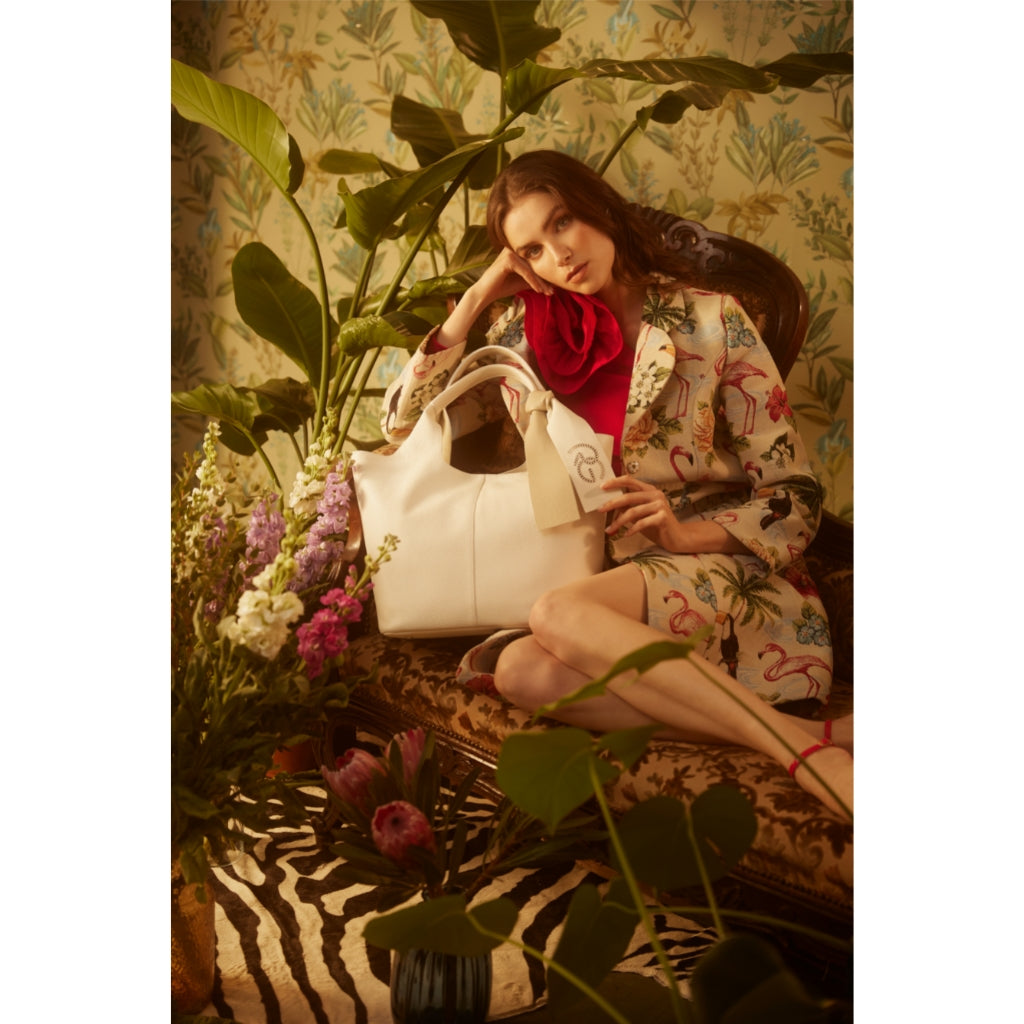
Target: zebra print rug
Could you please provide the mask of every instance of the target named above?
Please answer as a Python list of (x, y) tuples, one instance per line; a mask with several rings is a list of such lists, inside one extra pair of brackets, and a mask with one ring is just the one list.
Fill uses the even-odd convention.
[[(390, 1024), (390, 952), (366, 944), (361, 937), (364, 924), (377, 915), (377, 900), (372, 886), (339, 884), (331, 879), (341, 862), (322, 848), (311, 828), (279, 827), (256, 839), (249, 851), (214, 869), (211, 888), (216, 900), (217, 972), (213, 1000), (203, 1013), (247, 1024)], [(605, 880), (581, 865), (568, 870), (524, 869), (505, 874), (478, 894), (474, 903), (508, 895), (521, 911), (513, 937), (550, 955), (554, 951), (573, 890), (584, 881), (603, 888)], [(500, 1020), (539, 1005), (544, 1001), (543, 965), (511, 945), (503, 945), (493, 952), (493, 986), (489, 1020)], [(658, 932), (680, 979), (685, 979), (715, 937), (711, 929), (677, 916), (658, 916)], [(644, 933), (639, 927), (619, 971), (657, 976), (659, 967)], [(313, 786), (303, 790), (313, 814), (323, 810), (325, 791)]]

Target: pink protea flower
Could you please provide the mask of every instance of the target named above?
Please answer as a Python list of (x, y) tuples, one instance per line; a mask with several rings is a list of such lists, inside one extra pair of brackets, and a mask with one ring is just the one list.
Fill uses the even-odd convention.
[(385, 751), (385, 759), (390, 760), (392, 747), (397, 744), (402, 756), (404, 781), (408, 787), (412, 782), (422, 759), (426, 736), (424, 728), (418, 727), (396, 735), (389, 743)]
[(377, 808), (372, 821), (372, 836), (377, 849), (387, 857), (403, 867), (413, 867), (415, 863), (410, 853), (411, 847), (418, 847), (432, 853), (436, 850), (435, 838), (428, 821), (424, 814), (412, 804), (399, 800)]
[(332, 771), (321, 765), (321, 773), (329, 786), (341, 799), (357, 807), (365, 814), (369, 815), (372, 809), (370, 801), (369, 787), (374, 776), (384, 774), (384, 769), (379, 760), (361, 748), (352, 748), (336, 758), (336, 768)]

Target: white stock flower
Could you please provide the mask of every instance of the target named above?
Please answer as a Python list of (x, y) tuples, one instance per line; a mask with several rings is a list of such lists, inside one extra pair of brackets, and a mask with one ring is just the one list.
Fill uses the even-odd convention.
[(271, 595), (262, 590), (248, 590), (240, 597), (236, 615), (223, 620), (218, 631), (232, 640), (271, 660), (275, 658), (290, 636), (288, 626), (303, 614), (303, 604), (294, 592)]

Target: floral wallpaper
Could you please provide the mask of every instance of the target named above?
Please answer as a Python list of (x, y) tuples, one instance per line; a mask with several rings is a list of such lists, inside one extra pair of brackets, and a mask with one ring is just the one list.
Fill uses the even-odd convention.
[[(826, 492), (826, 508), (844, 518), (853, 519), (853, 169), (853, 77), (832, 76), (805, 90), (782, 88), (762, 96), (733, 90), (722, 106), (705, 112), (690, 107), (677, 125), (651, 123), (618, 151), (605, 176), (634, 201), (665, 208), (758, 243), (786, 261), (805, 284), (812, 308), (808, 338), (787, 382), (789, 398)], [(341, 208), (337, 177), (318, 168), (318, 158), (330, 149), (369, 151), (403, 168), (417, 166), (411, 147), (390, 132), (390, 110), (395, 95), (461, 112), (467, 131), (489, 134), (500, 117), (499, 76), (472, 63), (455, 48), (442, 21), (425, 17), (407, 0), (205, 0), (171, 3), (171, 55), (220, 81), (245, 89), (267, 102), (287, 126), (305, 158), (306, 175), (296, 197), (317, 231), (335, 293), (354, 283), (362, 253), (344, 230), (334, 230)], [(210, 379), (245, 385), (291, 373), (284, 357), (242, 323), (232, 300), (231, 259), (243, 245), (256, 239), (270, 246), (300, 280), (313, 273), (306, 243), (275, 189), (238, 148), (172, 112), (172, 389), (182, 391)], [(541, 0), (534, 13), (538, 24), (559, 28), (561, 38), (540, 52), (537, 63), (568, 68), (596, 58), (638, 59), (714, 55), (756, 65), (793, 53), (853, 49), (852, 2), (715, 2), (711, 0)], [(641, 106), (654, 102), (658, 87), (624, 80), (577, 80), (553, 90), (537, 114), (518, 121), (528, 130), (509, 149), (556, 148), (597, 165)], [(176, 416), (172, 426), (172, 463), (199, 442), (203, 424)], [(381, 381), (397, 373), (405, 353), (387, 349), (375, 368)], [(368, 405), (356, 420), (361, 436), (374, 437), (376, 412)], [(417, 258), (416, 273), (426, 277), (440, 270), (430, 252)], [(469, 214), (481, 223), (486, 192), (472, 192)], [(349, 176), (353, 190), (377, 179)]]

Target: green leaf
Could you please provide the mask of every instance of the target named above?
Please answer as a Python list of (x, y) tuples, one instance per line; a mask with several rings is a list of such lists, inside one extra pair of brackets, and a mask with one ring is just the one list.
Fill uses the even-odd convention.
[(180, 785), (172, 785), (172, 799), (183, 813), (205, 820), (216, 816), (219, 812), (219, 808), (209, 801), (197, 795), (187, 788)]
[(616, 777), (619, 771), (593, 752), (594, 742), (589, 732), (574, 728), (561, 729), (514, 733), (504, 740), (499, 754), (496, 777), (499, 787), (520, 809), (544, 822), (549, 832), (553, 833), (564, 818), (593, 795), (589, 766), (594, 760), (599, 781), (601, 785)]
[[(312, 386), (319, 387), (322, 356), (322, 308), (315, 294), (292, 275), (276, 255), (263, 243), (251, 242), (242, 247), (232, 262), (232, 275), (237, 309), (244, 322), (296, 363), (306, 374)], [(337, 333), (337, 325), (331, 318), (329, 329), (332, 336)]]
[(202, 384), (186, 392), (171, 392), (172, 409), (180, 413), (202, 415), (237, 424), (249, 430), (259, 410), (257, 401), (248, 389), (241, 389), (229, 384)]
[(650, 741), (659, 729), (659, 725), (651, 725), (624, 730), (620, 730), (608, 733), (599, 738), (596, 745), (598, 749), (607, 749), (621, 762), (624, 771), (628, 771), (645, 752)]
[[(464, 126), (462, 114), (454, 110), (431, 107), (399, 95), (394, 100), (391, 111), (391, 129), (397, 137), (409, 143), (420, 166), (425, 167), (443, 158), (462, 146), (488, 139), (486, 135), (470, 133)], [(498, 170), (498, 150), (491, 150), (475, 163), (466, 181), (472, 189), (487, 189), (493, 182)]]
[[(668, 891), (701, 885), (702, 876), (697, 858), (699, 852), (709, 879), (714, 881), (728, 874), (750, 848), (756, 833), (756, 818), (750, 804), (740, 791), (729, 785), (718, 785), (707, 790), (696, 799), (689, 810), (681, 801), (665, 796), (655, 796), (633, 806), (620, 820), (620, 836), (626, 858), (638, 877), (647, 884)], [(695, 851), (689, 832), (691, 818), (697, 847)]]
[(456, 47), (479, 67), (502, 74), (526, 58), (532, 58), (559, 39), (561, 35), (560, 29), (539, 26), (533, 16), (540, 0), (522, 0), (512, 3), (502, 0), (468, 3), (463, 0), (438, 0), (412, 0), (412, 6), (427, 18), (442, 18)]
[(812, 85), (821, 78), (833, 74), (844, 74), (851, 75), (853, 71), (853, 55), (849, 52), (835, 52), (831, 53), (792, 53), (760, 67), (761, 71), (778, 76), (781, 85), (789, 87), (804, 89)]
[(188, 65), (171, 59), (171, 102), (183, 118), (212, 128), (244, 149), (268, 175), (281, 192), (291, 194), (296, 186), (295, 177), (298, 168), (292, 163), (298, 153), (284, 125), (267, 104), (241, 89), (216, 82)]
[(359, 355), (374, 348), (395, 347), (406, 349), (414, 348), (418, 341), (404, 334), (384, 317), (373, 315), (347, 320), (339, 329), (338, 342), (341, 352), (347, 355)]
[(688, 108), (693, 106), (701, 110), (713, 109), (720, 106), (730, 89), (719, 86), (712, 86), (699, 83), (692, 83), (682, 88), (666, 92), (653, 104), (638, 110), (636, 120), (641, 130), (646, 130), (649, 122), (654, 121), (661, 124), (675, 124), (679, 122)]
[[(564, 82), (576, 79), (620, 78), (660, 85), (691, 83), (689, 87), (667, 95), (663, 106), (659, 108), (660, 101), (641, 110), (638, 119), (675, 123), (682, 114), (681, 100), (705, 110), (718, 106), (731, 90), (737, 89), (755, 93), (770, 93), (780, 85), (805, 88), (827, 74), (852, 71), (852, 56), (848, 54), (795, 54), (756, 68), (726, 58), (707, 56), (690, 58), (625, 61), (602, 59), (590, 61), (579, 68), (561, 68), (541, 67), (529, 59), (512, 69), (506, 80), (506, 100), (512, 112), (536, 114), (547, 95)], [(651, 117), (656, 108), (660, 116)]]
[[(467, 910), (464, 896), (457, 894), (428, 900), (368, 922), (363, 932), (363, 939), (372, 945), (403, 952), (416, 948), (464, 956), (482, 955), (497, 947), (510, 934), (516, 923), (518, 912), (514, 902), (503, 897)], [(503, 938), (492, 938), (481, 934), (474, 925), (474, 920), (489, 931), (498, 932)]]
[(826, 1005), (813, 999), (800, 982), (786, 967), (779, 953), (763, 939), (752, 935), (734, 935), (716, 944), (700, 958), (689, 981), (695, 1010), (702, 1024), (821, 1024), (831, 1019)]
[[(628, 886), (622, 877), (612, 880), (603, 903), (596, 887), (586, 884), (578, 886), (573, 894), (563, 928), (553, 959), (581, 980), (596, 989), (609, 972), (622, 960), (635, 931), (640, 915), (633, 908)], [(578, 989), (556, 972), (549, 969), (546, 977), (552, 1010), (560, 1013), (583, 996)]]
[(536, 718), (568, 705), (603, 694), (608, 684), (620, 674), (632, 671), (641, 674), (663, 661), (685, 658), (711, 633), (711, 626), (701, 628), (682, 641), (657, 641), (628, 654), (613, 665), (606, 674), (586, 684), (556, 701), (542, 706), (533, 714)]
[(253, 429), (256, 434), (274, 429), (284, 429), (292, 433), (315, 414), (315, 397), (311, 385), (289, 378), (274, 378), (250, 389), (258, 397), (262, 412), (254, 418)]
[(450, 258), (445, 271), (446, 276), (451, 277), (462, 274), (477, 273), (489, 266), (497, 254), (490, 242), (486, 227), (482, 225), (471, 225), (466, 228), (465, 233)]
[(345, 205), (347, 226), (357, 244), (371, 250), (384, 239), (392, 226), (413, 206), (462, 174), (468, 164), (487, 151), (502, 145), (522, 135), (524, 129), (511, 129), (494, 138), (459, 148), (435, 164), (342, 196)]

